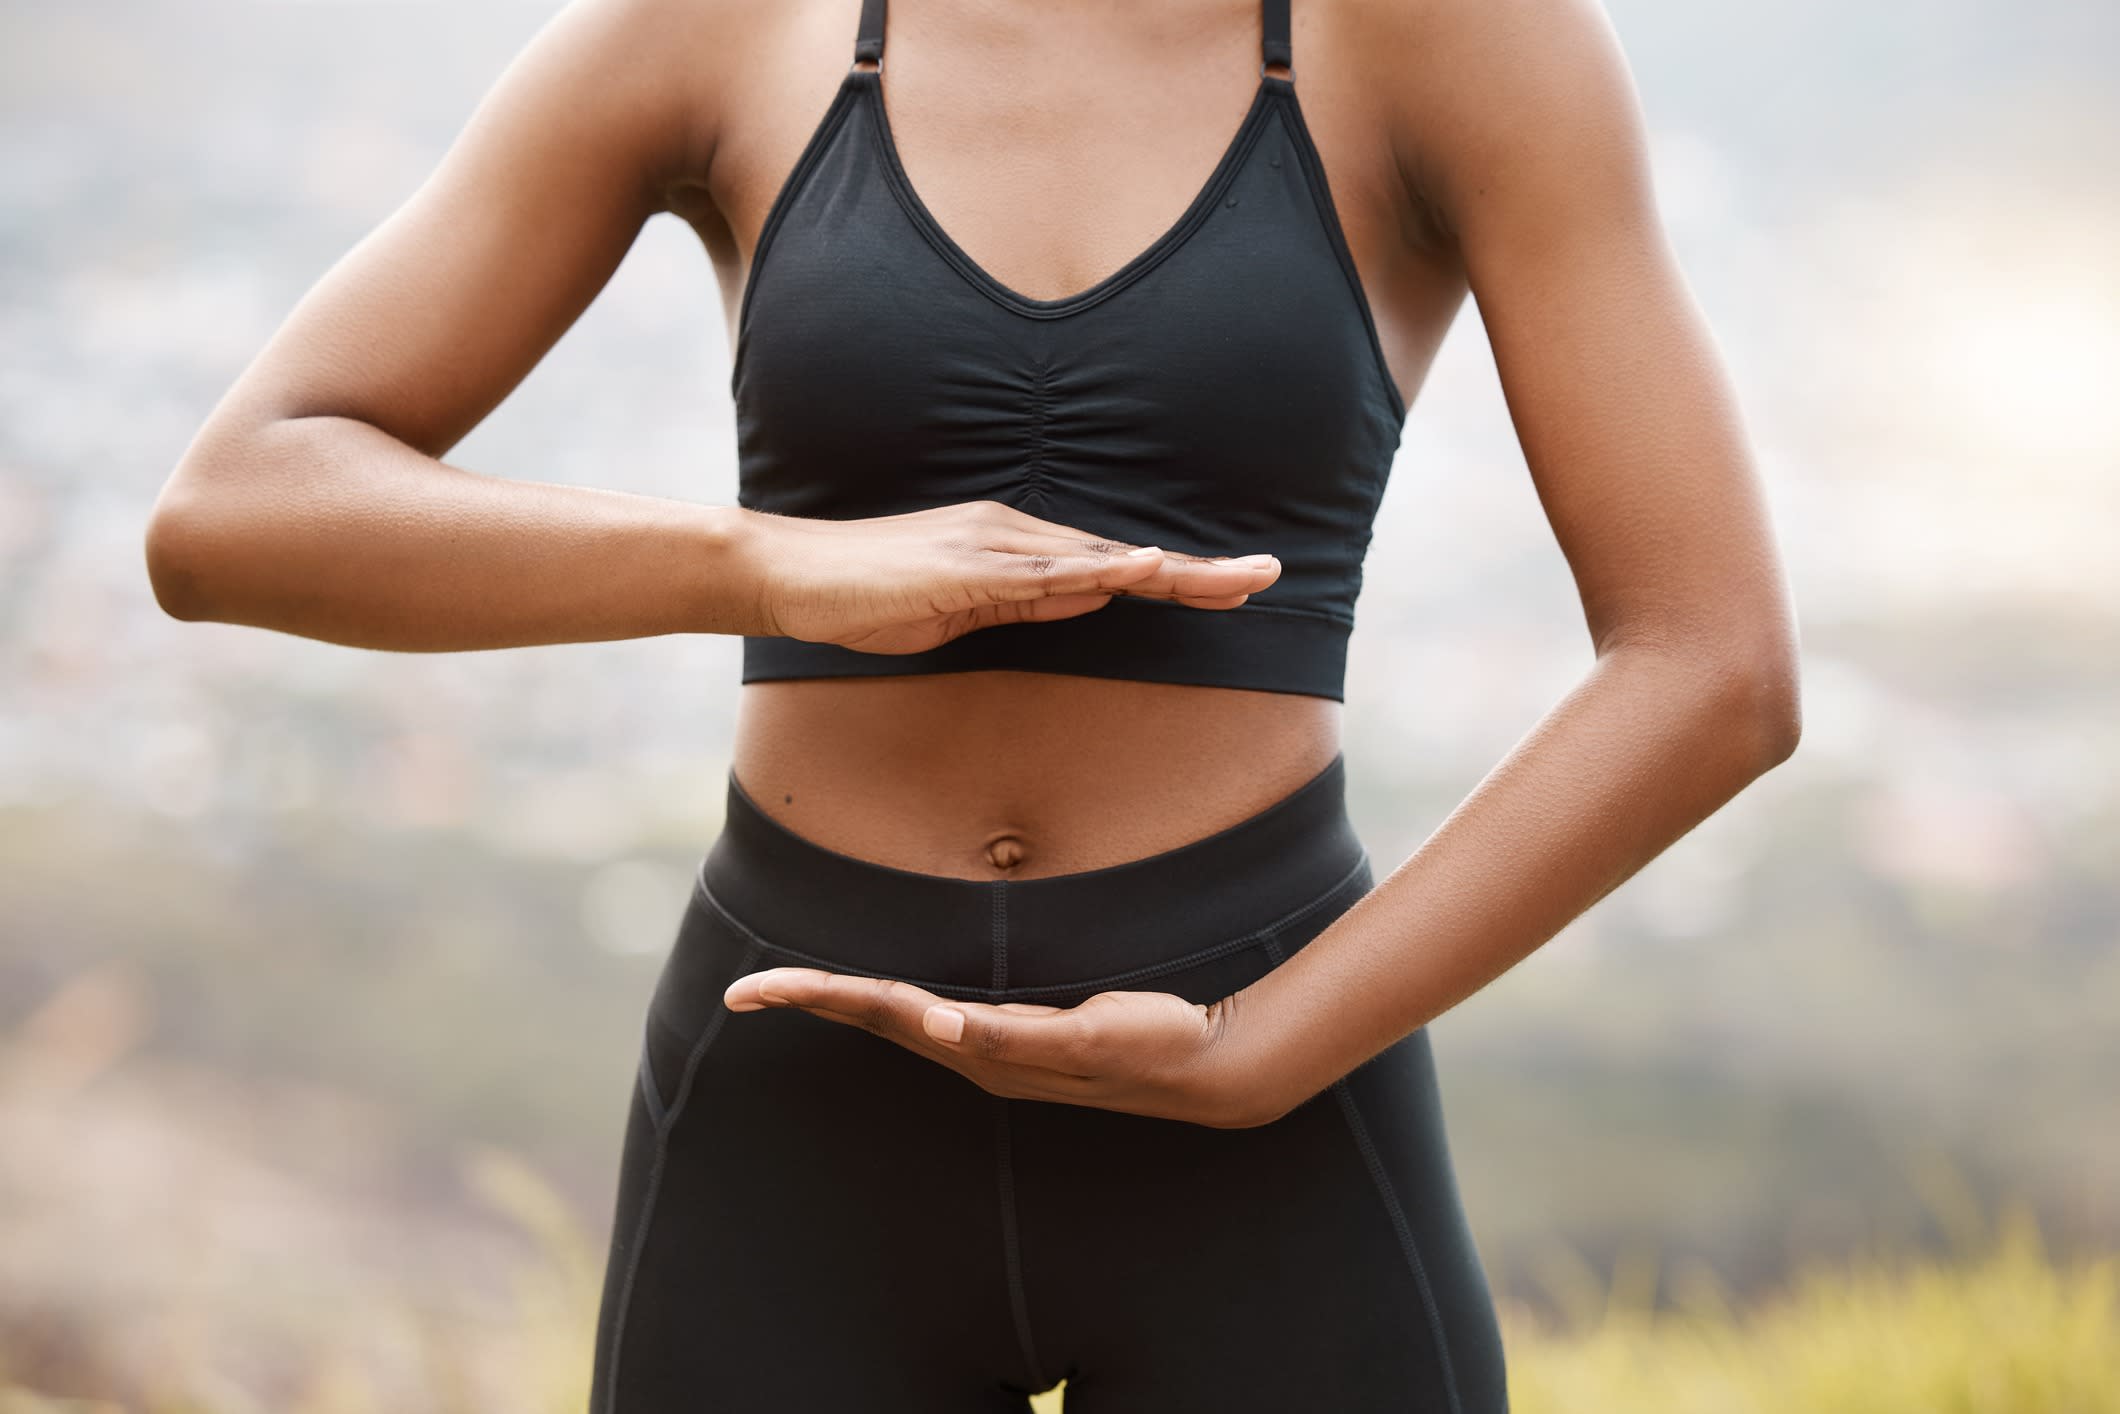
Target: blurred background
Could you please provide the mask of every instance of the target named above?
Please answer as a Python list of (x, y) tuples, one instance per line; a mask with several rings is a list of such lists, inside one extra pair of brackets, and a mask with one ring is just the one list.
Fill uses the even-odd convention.
[[(141, 563), (144, 516), (203, 416), (310, 284), (420, 182), (551, 2), (24, 0), (0, 10), (0, 1369), (0, 1410), (578, 1410), (625, 1105), (647, 993), (721, 809), (739, 645), (707, 636), (428, 657), (374, 653), (160, 615)], [(1513, 972), (1433, 1026), (1463, 1190), (1505, 1313), (1522, 1409), (2120, 1410), (2120, 552), (2120, 10), (2106, 0), (1610, 1), (1643, 91), (1668, 225), (1741, 389), (1801, 606), (1807, 711), (1801, 750)], [(1571, 582), (1526, 478), (1475, 312), (1468, 307), (1410, 421), (1368, 564), (1345, 713), (1357, 821), (1382, 869), (1410, 852), (1592, 662)], [(708, 260), (683, 224), (652, 221), (612, 284), (531, 378), (449, 460), (493, 473), (728, 503), (735, 490), (724, 327)]]

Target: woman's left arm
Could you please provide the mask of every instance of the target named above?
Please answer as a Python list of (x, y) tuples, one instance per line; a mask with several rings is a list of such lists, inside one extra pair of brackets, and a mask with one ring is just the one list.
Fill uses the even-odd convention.
[(1070, 1009), (947, 1002), (908, 984), (786, 968), (738, 979), (730, 1006), (792, 1005), (889, 1036), (1000, 1092), (1244, 1128), (1272, 1121), (1501, 975), (1794, 750), (1800, 731), (1796, 621), (1741, 421), (1716, 351), (1674, 259), (1656, 211), (1634, 83), (1604, 14), (1591, 0), (1443, 0), (1396, 7), (1408, 32), (1371, 51), (1423, 53), (1393, 120), (1417, 209), (1434, 215), (1477, 300), (1535, 488), (1579, 589), (1596, 655), (1593, 667), (1405, 862), (1274, 971), (1230, 998), (1203, 1008), (1166, 993), (1109, 992)]
[(1495, 979), (1794, 750), (1801, 725), (1796, 621), (1745, 434), (1717, 352), (1673, 256), (1657, 213), (1633, 80), (1603, 12), (1590, 0), (1513, 0), (1489, 5), (1429, 7), (1424, 68), (1450, 77), (1406, 99), (1406, 163), (1461, 261), (1489, 338), (1536, 491), (1578, 587), (1597, 658), (1585, 676), (1400, 867), (1285, 964), (1235, 1000), (1229, 1034), (1265, 1058), (1258, 1074), (1291, 1073), (1294, 1093), (1318, 1089)]

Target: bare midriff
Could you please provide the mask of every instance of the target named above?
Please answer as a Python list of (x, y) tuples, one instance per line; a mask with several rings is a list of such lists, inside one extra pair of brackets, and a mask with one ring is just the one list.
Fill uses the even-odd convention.
[(738, 783), (766, 812), (797, 835), (846, 855), (915, 872), (980, 881), (1036, 878), (1107, 867), (1176, 848), (1243, 821), (1302, 786), (1330, 763), (1340, 746), (1340, 702), (1318, 696), (990, 669), (949, 674), (753, 682), (742, 689), (732, 765)]

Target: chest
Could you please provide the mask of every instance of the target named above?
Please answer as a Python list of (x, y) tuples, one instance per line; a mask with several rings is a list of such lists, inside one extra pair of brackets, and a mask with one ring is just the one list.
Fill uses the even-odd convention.
[(1106, 274), (1061, 296), (1033, 296), (1005, 281), (960, 242), (911, 179), (874, 71), (849, 72), (767, 214), (738, 306), (733, 377), (748, 497), (791, 513), (878, 514), (901, 508), (907, 487), (963, 499), (1084, 486), (1113, 473), (1153, 474), (1164, 497), (1274, 500), (1307, 483), (1377, 489), (1405, 415), (1302, 112), (1288, 82), (1264, 76), (1207, 173), (1168, 224)]

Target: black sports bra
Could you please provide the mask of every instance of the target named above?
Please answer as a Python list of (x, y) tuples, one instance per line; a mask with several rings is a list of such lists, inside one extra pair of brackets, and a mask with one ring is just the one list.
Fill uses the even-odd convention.
[(1180, 218), (1147, 248), (1092, 287), (1058, 299), (1031, 299), (999, 283), (952, 241), (911, 186), (892, 137), (881, 90), (885, 0), (864, 0), (855, 61), (778, 194), (763, 226), (739, 308), (732, 385), (736, 408), (740, 506), (800, 517), (858, 519), (986, 498), (1111, 539), (1207, 556), (1270, 552), (1281, 560), (1281, 577), (1235, 609), (1201, 609), (1123, 594), (1075, 618), (980, 628), (927, 652), (888, 656), (778, 636), (745, 639), (742, 681), (1015, 669), (1343, 697), (1344, 659), (1373, 523), (1406, 419), (1291, 80), (1266, 69), (1290, 64), (1289, 0), (1262, 0), (1262, 77), (1251, 106), (1212, 174)]

